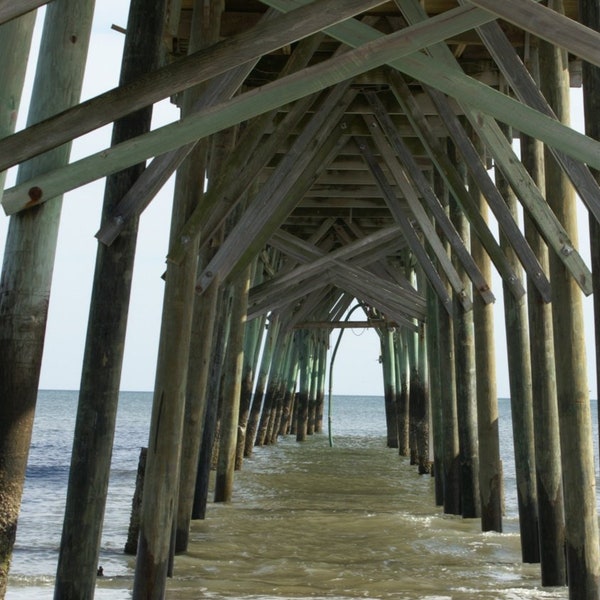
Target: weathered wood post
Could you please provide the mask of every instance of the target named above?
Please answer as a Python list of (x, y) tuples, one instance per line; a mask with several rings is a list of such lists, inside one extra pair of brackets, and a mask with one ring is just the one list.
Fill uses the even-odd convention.
[(319, 340), (319, 365), (317, 387), (317, 396), (316, 401), (317, 407), (315, 427), (315, 432), (319, 433), (323, 433), (323, 422), (325, 395), (325, 390), (327, 363), (327, 354), (329, 334), (330, 334), (329, 330), (325, 330), (320, 333)]
[[(583, 96), (585, 119), (585, 134), (596, 140), (600, 140), (600, 68), (583, 60)], [(600, 225), (591, 213), (589, 219), (591, 257), (594, 292), (593, 297), (595, 320), (595, 347), (600, 349), (600, 301)], [(579, 0), (580, 21), (587, 26), (600, 32), (600, 8), (595, 0)], [(596, 351), (596, 365), (597, 381), (596, 398), (600, 400), (600, 351)], [(600, 171), (594, 171), (595, 179), (600, 182)]]
[[(14, 432), (15, 398), (9, 401), (8, 397), (0, 411), (2, 415), (0, 453), (4, 467), (0, 470), (0, 553), (0, 597), (4, 598), (22, 492), (30, 437), (21, 430)], [(7, 136), (14, 132), (21, 100), (22, 91), (35, 20), (35, 11), (0, 26), (0, 81), (4, 82), (0, 89), (0, 138)], [(12, 369), (7, 361), (10, 357), (0, 350), (0, 359), (3, 371), (7, 375), (0, 375), (5, 393), (9, 392), (6, 379)], [(33, 423), (33, 413), (37, 392), (32, 388), (27, 402), (31, 411), (29, 429)], [(0, 330), (4, 346), (9, 344), (4, 326), (0, 325)], [(5, 172), (0, 175), (0, 199), (4, 188)], [(3, 269), (2, 288), (4, 293), (6, 276)], [(7, 326), (9, 320), (3, 315), (3, 321)], [(20, 438), (18, 447), (14, 445), (16, 438)]]
[(400, 456), (409, 456), (410, 451), (409, 432), (409, 371), (408, 358), (407, 337), (410, 333), (405, 329), (400, 330), (396, 330), (394, 335), (395, 375), (398, 384), (396, 390), (397, 423), (398, 439), (398, 450)]
[(265, 338), (263, 351), (255, 389), (250, 411), (247, 428), (244, 454), (245, 458), (251, 456), (254, 446), (256, 442), (257, 434), (265, 390), (276, 344), (279, 337), (280, 325), (279, 315), (271, 315), (270, 321), (264, 334)]
[(441, 401), (441, 367), (439, 355), (439, 330), (437, 320), (437, 309), (436, 294), (432, 287), (427, 285), (427, 320), (425, 326), (427, 357), (429, 368), (429, 384), (431, 408), (431, 417), (433, 448), (433, 465), (432, 474), (435, 478), (435, 501), (437, 506), (443, 506), (444, 500), (443, 455), (443, 417)]
[[(209, 480), (212, 461), (213, 449), (217, 428), (219, 402), (222, 364), (225, 351), (225, 332), (227, 325), (228, 290), (221, 288), (218, 293), (217, 310), (215, 316), (215, 321), (210, 356), (209, 374), (206, 391), (206, 406), (204, 422), (202, 430), (202, 438), (198, 460), (195, 482), (195, 490), (192, 511), (192, 519), (205, 519), (209, 487)], [(204, 292), (209, 293), (210, 288)]]
[(278, 381), (272, 397), (270, 414), (265, 439), (265, 443), (270, 445), (276, 443), (278, 435), (281, 416), (283, 406), (282, 405), (285, 393), (286, 379), (289, 369), (289, 365), (292, 355), (292, 343), (293, 337), (289, 331), (286, 336), (282, 360), (279, 369)]
[[(576, 283), (553, 253), (550, 257), (550, 267), (552, 286), (552, 310), (554, 333), (558, 408), (560, 424), (561, 456), (565, 505), (565, 530), (569, 591), (569, 596), (573, 600), (597, 598), (600, 593), (600, 566), (593, 449), (591, 434), (591, 416), (587, 378), (581, 293)], [(540, 66), (542, 91), (559, 119), (567, 123), (569, 116), (569, 77), (567, 52), (540, 41)], [(549, 204), (573, 241), (577, 241), (577, 226), (575, 197), (573, 189), (551, 155), (547, 151), (545, 156), (546, 196)], [(556, 0), (552, 6), (562, 10), (562, 2)]]
[[(504, 307), (508, 365), (515, 460), (521, 541), (522, 558), (524, 562), (531, 563), (539, 562), (539, 548), (537, 494), (535, 472), (535, 461), (531, 375), (531, 361), (529, 351), (527, 308), (525, 296), (517, 300), (511, 292), (507, 283), (503, 281)], [(516, 197), (500, 170), (496, 167), (496, 185), (516, 221), (518, 217)], [(522, 278), (522, 269), (512, 245), (504, 234), (500, 231), (500, 243), (517, 277)], [(513, 134), (505, 128), (504, 132), (510, 140)]]
[[(2, 393), (0, 412), (0, 596), (4, 597), (10, 557), (14, 543), (35, 409), (62, 201), (62, 197), (57, 197), (44, 204), (12, 217), (9, 224), (0, 287), (0, 386)], [(93, 0), (78, 2), (63, 0), (47, 8), (27, 124), (31, 125), (76, 104), (80, 97), (91, 29), (94, 5)], [(16, 118), (21, 92), (13, 86), (21, 84), (29, 49), (33, 14), (2, 26), (3, 46), (17, 30), (24, 35), (22, 40), (14, 40), (15, 46), (2, 56), (6, 88), (5, 93), (12, 95), (13, 104), (11, 117)], [(68, 163), (71, 145), (69, 143), (20, 165), (17, 178), (18, 182)], [(97, 554), (96, 539), (89, 539), (85, 559)], [(99, 486), (95, 491), (102, 506), (105, 498)], [(96, 563), (93, 574), (85, 573), (92, 587), (95, 580)], [(14, 123), (6, 122), (3, 115), (3, 127), (14, 127)], [(20, 68), (12, 64), (12, 60), (22, 61)]]
[(307, 436), (308, 408), (308, 398), (310, 382), (310, 339), (308, 330), (303, 329), (298, 337), (299, 349), (300, 372), (299, 391), (297, 400), (298, 406), (297, 412), (296, 439), (298, 442), (305, 441)]
[[(456, 397), (458, 424), (460, 464), (461, 510), (463, 517), (471, 518), (480, 516), (479, 468), (478, 459), (476, 405), (475, 359), (473, 319), (472, 311), (466, 312), (455, 293), (453, 305), (454, 309), (454, 339), (456, 386)], [(467, 219), (455, 198), (450, 195), (450, 214), (453, 222), (466, 247), (470, 248), (470, 234)], [(470, 283), (461, 266), (455, 258), (455, 267), (464, 279), (464, 290), (470, 289)], [(454, 146), (450, 145), (450, 155), (456, 157)], [(464, 163), (457, 166), (464, 174)]]
[(294, 411), (294, 407), (295, 393), (299, 370), (299, 359), (298, 355), (299, 349), (296, 340), (296, 334), (295, 333), (291, 344), (292, 348), (292, 353), (289, 365), (289, 370), (286, 379), (285, 395), (284, 395), (282, 415), (279, 431), (280, 435), (290, 434)]
[[(241, 469), (243, 461), (246, 433), (250, 411), (251, 401), (260, 349), (260, 344), (266, 318), (265, 315), (254, 319), (247, 324), (244, 342), (244, 363), (242, 375), (242, 386), (240, 396), (240, 404), (237, 445), (236, 452), (236, 469)], [(255, 274), (254, 272), (253, 283), (255, 285), (263, 279), (262, 274), (263, 272), (261, 260), (256, 260), (254, 266)]]
[[(429, 382), (426, 338), (424, 324), (419, 323), (418, 344), (416, 356), (417, 361), (414, 376), (414, 382), (411, 376), (411, 406), (414, 406), (415, 448), (416, 462), (419, 474), (427, 474), (431, 472), (431, 467), (429, 447), (431, 410), (430, 405)], [(419, 290), (426, 296), (427, 280), (422, 269), (417, 266), (416, 275)]]
[[(4, 83), (0, 89), (0, 139), (13, 133), (15, 129), (20, 106), (23, 87), (30, 50), (36, 15), (36, 11), (31, 11), (20, 17), (0, 25), (0, 72), (0, 80)], [(1, 199), (6, 177), (6, 170), (0, 174), (0, 199)]]
[(224, 409), (222, 414), (221, 427), (220, 445), (215, 486), (215, 502), (228, 502), (232, 499), (238, 429), (242, 372), (243, 362), (244, 336), (246, 328), (246, 318), (251, 267), (249, 266), (237, 276), (237, 280), (232, 285), (232, 300), (231, 323), (224, 369), (223, 395)]
[[(478, 437), (479, 451), (479, 475), (481, 506), (481, 523), (482, 531), (502, 531), (503, 490), (500, 451), (494, 334), (493, 304), (485, 302), (481, 294), (473, 292), (473, 312), (475, 343), (475, 351)], [(491, 282), (491, 261), (481, 243), (472, 230), (471, 241), (471, 253), (486, 281)], [(488, 206), (474, 179), (470, 176), (469, 185), (470, 191), (485, 221), (488, 221)], [(472, 141), (485, 161), (484, 151), (477, 137), (472, 135)]]
[[(564, 548), (564, 508), (560, 451), (560, 440), (554, 357), (554, 348), (551, 305), (543, 300), (535, 285), (528, 278), (527, 293), (528, 301), (529, 337), (531, 361), (536, 475), (538, 506), (540, 549), (541, 581), (544, 586), (566, 586), (566, 564)], [(541, 192), (545, 191), (543, 146), (541, 142), (521, 134), (521, 159)], [(531, 218), (525, 213), (524, 220), (526, 238), (545, 272), (549, 271), (548, 249)], [(537, 50), (530, 52), (530, 60), (534, 57), (537, 65)], [(537, 71), (536, 78), (539, 82), (539, 66), (531, 72)]]
[(386, 422), (387, 438), (387, 447), (392, 448), (398, 448), (398, 427), (396, 399), (395, 362), (393, 335), (393, 330), (386, 328), (378, 328), (380, 340), (382, 363), (382, 371), (384, 386), (384, 395)]
[[(453, 321), (440, 298), (436, 294), (437, 319), (439, 343), (439, 352), (441, 387), (441, 395), (440, 399), (443, 418), (442, 438), (443, 442), (444, 512), (448, 514), (461, 514), (460, 487), (460, 473), (458, 427), (456, 396), (456, 376), (455, 363)], [(449, 198), (448, 191), (439, 172), (434, 171), (434, 187), (437, 196), (444, 206), (449, 213)]]
[(264, 400), (255, 442), (255, 446), (261, 446), (268, 442), (267, 433), (274, 409), (277, 395), (281, 381), (282, 372), (285, 361), (285, 357), (289, 334), (282, 331), (278, 337), (274, 348)]

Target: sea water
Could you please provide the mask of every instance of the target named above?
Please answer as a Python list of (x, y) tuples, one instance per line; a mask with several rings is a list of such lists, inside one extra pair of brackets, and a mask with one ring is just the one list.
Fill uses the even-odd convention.
[[(234, 501), (226, 504), (209, 503), (206, 520), (193, 522), (188, 553), (176, 557), (174, 577), (168, 581), (167, 599), (235, 598), (253, 600), (386, 598), (436, 600), (496, 599), (500, 600), (568, 598), (566, 588), (540, 588), (539, 566), (521, 564), (509, 401), (499, 400), (501, 447), (505, 479), (504, 533), (481, 533), (479, 520), (446, 515), (434, 503), (433, 478), (422, 475), (393, 449), (386, 448), (384, 404), (382, 397), (338, 396), (333, 398), (332, 425), (333, 447), (329, 447), (327, 434), (317, 434), (300, 444), (291, 436), (281, 438), (276, 445), (257, 448), (235, 477)], [(40, 391), (17, 538), (9, 580), (7, 600), (51, 600), (60, 540), (77, 400), (76, 391)], [(106, 574), (98, 580), (96, 598), (110, 600), (130, 598), (136, 559), (123, 555), (140, 448), (147, 443), (152, 393), (123, 392), (121, 396), (99, 563)]]

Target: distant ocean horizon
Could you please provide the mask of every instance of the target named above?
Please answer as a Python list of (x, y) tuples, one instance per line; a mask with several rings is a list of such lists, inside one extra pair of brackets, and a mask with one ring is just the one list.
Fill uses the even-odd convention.
[[(566, 590), (539, 589), (539, 565), (521, 565), (509, 399), (499, 399), (499, 421), (505, 492), (504, 534), (480, 533), (478, 521), (443, 515), (434, 502), (432, 477), (422, 475), (393, 449), (386, 448), (384, 400), (381, 396), (333, 396), (332, 422), (333, 449), (327, 443), (327, 405), (324, 418), (324, 432), (299, 445), (293, 436), (284, 436), (276, 445), (257, 448), (235, 477), (234, 499), (231, 505), (216, 505), (210, 496), (206, 521), (193, 522), (190, 551), (175, 560), (175, 577), (169, 581), (168, 599), (230, 598), (262, 600), (285, 598), (386, 598), (469, 599), (473, 597), (506, 600), (520, 598), (568, 598)], [(53, 586), (61, 534), (78, 395), (78, 390), (40, 390), (15, 549), (10, 573), (7, 600), (53, 599)], [(130, 598), (136, 559), (123, 555), (140, 448), (147, 445), (153, 392), (122, 391), (120, 397), (100, 558), (106, 576), (98, 580), (96, 598), (111, 600)], [(597, 446), (597, 403), (592, 403), (594, 439)], [(273, 543), (259, 550), (270, 535)], [(412, 574), (404, 573), (408, 564)]]

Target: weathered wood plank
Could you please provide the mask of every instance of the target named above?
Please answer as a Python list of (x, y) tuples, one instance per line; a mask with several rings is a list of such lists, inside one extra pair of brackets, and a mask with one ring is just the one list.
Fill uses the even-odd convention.
[[(239, 264), (243, 257), (249, 258), (252, 252), (257, 253), (271, 234), (291, 211), (299, 199), (288, 193), (298, 178), (311, 175), (303, 172), (318, 152), (328, 146), (325, 142), (335, 129), (340, 137), (342, 130), (339, 126), (339, 120), (357, 91), (349, 89), (349, 82), (335, 86), (328, 95), (326, 102), (297, 139), (292, 149), (280, 163), (268, 182), (263, 186), (250, 206), (197, 281), (197, 291), (206, 288), (217, 274), (220, 279), (224, 280), (235, 266)], [(324, 165), (314, 165), (315, 169)], [(325, 153), (331, 152), (331, 147)]]
[[(513, 47), (500, 27), (497, 23), (490, 23), (477, 28), (478, 33), (516, 95), (522, 102), (550, 116), (556, 118), (551, 108)], [(600, 186), (586, 166), (554, 148), (550, 147), (551, 152), (569, 177), (576, 189), (578, 194), (597, 221), (600, 222)]]
[(401, 74), (396, 72), (390, 72), (389, 77), (391, 89), (400, 103), (408, 114), (428, 151), (434, 163), (454, 196), (459, 202), (476, 234), (484, 246), (502, 278), (510, 283), (514, 294), (519, 297), (524, 295), (525, 291), (488, 226), (481, 216), (477, 207), (474, 203), (455, 167), (450, 160), (440, 142), (429, 130), (425, 116), (421, 112)]
[[(111, 219), (95, 236), (104, 243), (111, 243), (129, 218), (134, 214), (139, 214), (155, 196), (197, 142), (193, 142), (153, 159), (139, 179), (125, 195)], [(222, 75), (211, 82), (199, 102), (195, 104), (192, 112), (196, 112), (216, 102), (230, 98), (240, 86), (257, 61), (250, 61)], [(241, 154), (240, 145), (245, 147), (244, 157), (248, 163), (247, 157), (251, 156), (253, 161), (257, 160), (256, 149), (266, 130), (272, 123), (274, 114), (267, 113), (251, 122), (244, 132), (244, 142), (240, 142), (229, 159), (230, 163)], [(280, 73), (280, 77), (305, 67), (322, 39), (322, 34), (315, 34), (301, 41)], [(211, 191), (198, 206), (198, 210), (207, 211), (211, 207), (210, 198), (214, 195)], [(239, 174), (240, 166), (234, 163), (230, 168), (222, 171)], [(193, 238), (198, 228), (193, 232), (187, 230), (181, 234), (186, 239)], [(243, 194), (234, 192), (231, 196), (241, 198)], [(263, 143), (260, 147), (261, 152), (266, 153)], [(310, 101), (307, 97), (304, 102)]]
[(476, 5), (530, 33), (570, 52), (596, 66), (600, 66), (600, 33), (593, 30), (548, 7), (534, 0), (504, 0), (500, 2), (493, 0), (468, 0), (471, 4)]
[[(404, 236), (412, 252), (421, 266), (432, 286), (442, 301), (447, 310), (452, 311), (452, 301), (446, 290), (445, 286), (420, 241), (417, 234), (408, 218), (401, 211), (396, 211), (394, 215), (397, 223), (401, 228)], [(374, 177), (381, 188), (385, 195), (390, 197), (388, 206), (394, 206), (393, 196), (393, 192), (389, 189), (389, 185), (374, 156), (367, 143), (363, 141), (359, 147)], [(461, 285), (461, 290), (457, 293), (465, 310), (469, 310), (472, 306), (469, 296), (464, 294), (464, 290)]]
[(50, 0), (20, 0), (18, 3), (13, 0), (0, 0), (0, 24), (6, 22), (36, 9), (48, 3)]
[[(410, 177), (433, 215), (437, 224), (444, 233), (459, 260), (468, 274), (475, 288), (486, 303), (494, 302), (495, 298), (487, 282), (462, 241), (418, 165), (398, 134), (381, 103), (375, 94), (368, 92), (367, 96), (371, 105), (376, 112), (376, 116), (400, 160), (402, 168), (395, 159), (395, 164), (393, 169), (390, 154), (391, 149), (380, 129), (371, 123), (370, 127), (372, 136), (390, 171), (394, 177), (398, 177), (404, 168)], [(419, 201), (415, 200), (410, 202), (411, 210), (424, 211)], [(409, 189), (404, 189), (405, 197), (409, 198)], [(365, 120), (369, 125), (369, 121), (365, 116)], [(429, 241), (431, 236), (427, 235)]]
[[(119, 117), (154, 103), (173, 94), (208, 80), (229, 70), (254, 59), (383, 3), (383, 0), (321, 0), (318, 12), (311, 6), (301, 7), (291, 13), (280, 15), (274, 19), (262, 22), (242, 33), (178, 60), (171, 64), (137, 79), (132, 83), (118, 87), (93, 98), (4, 140), (0, 149), (0, 171), (108, 123)], [(9, 155), (11, 164), (6, 164)]]
[[(385, 37), (365, 25), (372, 41), (364, 46), (338, 56), (228, 101), (161, 128), (130, 143), (104, 150), (74, 163), (67, 168), (27, 182), (6, 192), (3, 207), (9, 215), (32, 204), (30, 190), (35, 189), (36, 202), (44, 202), (57, 195), (151, 157), (156, 156), (313, 93), (386, 63), (402, 54), (414, 52), (445, 37), (472, 27), (482, 20), (473, 21), (471, 11), (456, 9), (420, 25)], [(21, 158), (9, 160), (12, 151), (4, 144), (18, 136), (17, 145), (22, 151), (29, 134), (28, 129), (0, 142), (0, 155), (10, 161), (3, 166), (0, 160), (0, 170), (18, 163)], [(66, 136), (60, 119), (72, 119), (77, 126), (84, 123), (82, 115), (72, 118), (69, 112), (45, 125), (52, 130), (56, 128), (65, 139), (69, 139), (73, 131)], [(45, 151), (55, 143), (49, 138), (33, 153)], [(91, 127), (100, 126), (91, 110)], [(132, 110), (134, 104), (123, 101), (126, 110)], [(144, 99), (142, 106), (153, 101), (153, 97)], [(153, 92), (159, 100), (162, 96), (157, 92)], [(188, 83), (186, 74), (181, 81)], [(43, 137), (35, 139), (40, 143)], [(162, 94), (171, 93), (169, 89)]]

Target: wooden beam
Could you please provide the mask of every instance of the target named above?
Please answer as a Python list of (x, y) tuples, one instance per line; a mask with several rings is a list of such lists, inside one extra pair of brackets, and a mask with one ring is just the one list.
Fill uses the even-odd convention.
[(440, 141), (430, 133), (426, 120), (420, 111), (403, 77), (398, 72), (389, 72), (390, 85), (399, 102), (410, 117), (424, 144), (427, 148), (433, 162), (454, 196), (460, 204), (477, 236), (485, 248), (502, 278), (510, 284), (512, 292), (517, 298), (524, 295), (525, 291), (523, 286), (508, 262), (506, 257), (482, 216), (465, 186), (461, 177), (447, 155), (446, 148), (442, 147)]
[[(439, 227), (444, 233), (462, 266), (468, 274), (475, 288), (486, 304), (494, 302), (495, 298), (489, 286), (457, 232), (438, 199), (400, 136), (380, 103), (376, 94), (370, 92), (366, 94), (376, 112), (379, 123), (373, 123), (369, 120), (365, 119), (371, 126), (372, 137), (387, 164), (393, 176), (397, 178), (406, 170), (404, 177), (409, 176), (424, 200)], [(415, 199), (411, 204), (411, 210), (415, 211), (424, 210), (419, 201)], [(383, 134), (379, 124), (384, 128), (387, 138)], [(427, 234), (428, 242), (432, 239), (432, 235)], [(405, 195), (410, 194), (409, 190), (405, 188)], [(393, 155), (394, 149), (400, 161)], [(395, 164), (392, 169), (392, 159)]]
[[(443, 282), (425, 250), (410, 220), (401, 211), (395, 211), (394, 216), (401, 229), (411, 251), (425, 273), (429, 281), (450, 314), (452, 310), (452, 301)], [(384, 193), (388, 198), (388, 206), (395, 206), (393, 194), (385, 177), (368, 144), (364, 141), (359, 147), (374, 177)], [(462, 287), (457, 294), (465, 311), (473, 307), (469, 296)]]
[[(199, 292), (206, 288), (216, 276), (223, 281), (242, 260), (247, 260), (256, 254), (297, 203), (298, 198), (289, 193), (294, 183), (302, 176), (310, 175), (307, 169), (310, 162), (325, 147), (328, 155), (334, 148), (327, 148), (326, 141), (335, 129), (339, 140), (342, 130), (339, 126), (339, 121), (349, 103), (356, 94), (356, 90), (349, 90), (349, 82), (334, 87), (328, 94), (327, 101), (298, 138), (292, 150), (279, 165), (267, 184), (263, 186), (232, 232), (224, 241), (217, 253), (199, 276), (197, 282), (197, 288)], [(320, 156), (320, 160), (331, 160), (332, 156)], [(313, 165), (314, 169), (323, 168), (323, 164)]]
[[(357, 22), (360, 27), (366, 27), (372, 41), (363, 46), (246, 93), (140, 137), (135, 140), (102, 151), (73, 163), (69, 167), (32, 179), (5, 192), (3, 206), (6, 213), (10, 214), (51, 198), (148, 158), (159, 155), (238, 123), (316, 92), (397, 58), (401, 54), (409, 54), (438, 41), (458, 30), (468, 29), (479, 23), (482, 19), (474, 20), (472, 14), (480, 9), (457, 8), (430, 19), (426, 23), (386, 36)], [(96, 112), (113, 111), (112, 107), (99, 102), (100, 108), (92, 108), (86, 117), (85, 102), (75, 118), (68, 111), (48, 121), (44, 121), (48, 137), (35, 137), (37, 148), (31, 146), (31, 128), (0, 141), (0, 156), (8, 161), (4, 164), (0, 159), (0, 170), (12, 166), (32, 154), (44, 151), (75, 134), (75, 129), (65, 135), (66, 124), (62, 119), (74, 121), (73, 128), (84, 124), (86, 118), (89, 122), (80, 133), (100, 125)], [(130, 90), (127, 102), (123, 101), (125, 111), (131, 110), (137, 103)], [(26, 146), (31, 150), (16, 159), (13, 151), (22, 151)], [(153, 99), (144, 97), (143, 106)], [(181, 79), (188, 85), (187, 73)], [(159, 100), (162, 93), (153, 92)], [(116, 115), (111, 112), (108, 120)]]
[[(473, 109), (465, 102), (459, 101), (471, 125), (485, 144), (522, 203), (536, 223), (549, 246), (553, 248), (585, 293), (591, 294), (591, 273), (578, 253), (564, 228), (550, 209), (531, 177), (514, 152), (509, 142), (494, 119)], [(436, 90), (426, 89), (428, 93), (477, 181), (500, 225), (524, 267), (546, 302), (550, 302), (550, 285), (539, 262), (508, 210), (505, 201), (490, 178), (480, 161), (477, 153), (445, 96)], [(454, 71), (462, 72), (459, 64), (445, 45), (438, 44), (428, 49), (432, 57)], [(409, 1), (402, 4), (402, 11), (409, 23), (415, 23), (427, 17), (418, 1)], [(555, 116), (544, 101), (543, 107), (538, 101), (538, 105), (546, 115)]]
[(600, 66), (600, 33), (581, 24), (560, 13), (553, 10), (534, 0), (504, 0), (500, 2), (493, 0), (469, 0), (470, 4), (476, 5), (534, 35), (564, 49), (596, 66)]
[[(544, 113), (556, 118), (551, 108), (532, 77), (502, 30), (497, 23), (490, 23), (477, 28), (478, 33), (516, 95), (522, 102)], [(550, 150), (575, 187), (579, 195), (596, 221), (600, 223), (600, 186), (587, 167), (583, 164), (551, 146)]]
[(36, 9), (48, 3), (51, 0), (20, 0), (16, 3), (15, 0), (0, 0), (0, 24), (18, 17)]
[(395, 328), (398, 324), (384, 319), (378, 319), (370, 321), (304, 321), (295, 325), (295, 328), (300, 329), (309, 329), (313, 328), (330, 329), (358, 329), (384, 327), (390, 327)]
[[(105, 223), (96, 235), (99, 240), (107, 244), (112, 242), (132, 215), (141, 213), (197, 143), (191, 143), (155, 158), (124, 197), (109, 221)], [(248, 167), (248, 156), (252, 156), (252, 161), (257, 161), (261, 154), (266, 162), (268, 155), (265, 144), (260, 144), (260, 152), (256, 153), (256, 147), (271, 124), (275, 113), (266, 113), (252, 121), (244, 131), (243, 138), (228, 159), (228, 166), (223, 168), (223, 172), (238, 175), (235, 179), (239, 186), (239, 172), (242, 167), (234, 162), (235, 157), (239, 159), (241, 151), (240, 146), (244, 146), (243, 165)], [(192, 112), (196, 112), (219, 101), (231, 98), (241, 85), (249, 72), (255, 65), (257, 61), (251, 61), (218, 77), (210, 83), (202, 98), (194, 107)], [(284, 76), (306, 66), (323, 38), (322, 34), (315, 34), (301, 41), (282, 70), (280, 76)], [(196, 209), (204, 215), (212, 206), (216, 186), (212, 186)], [(189, 240), (198, 233), (198, 227), (189, 232), (189, 225), (180, 237)], [(243, 197), (243, 193), (234, 191), (231, 196), (239, 198)], [(296, 103), (304, 102), (310, 105), (310, 96)]]
[(383, 3), (383, 0), (320, 0), (318, 11), (311, 5), (301, 7), (296, 10), (262, 22), (238, 35), (182, 58), (127, 85), (117, 87), (5, 139), (0, 147), (0, 171), (108, 123), (119, 117), (154, 103), (178, 92), (210, 79), (231, 69), (291, 43)]

